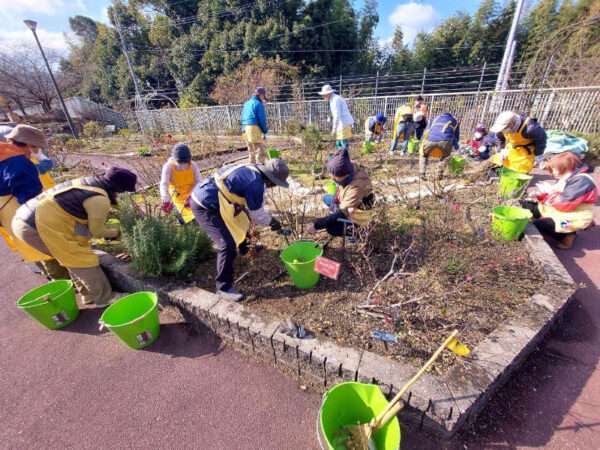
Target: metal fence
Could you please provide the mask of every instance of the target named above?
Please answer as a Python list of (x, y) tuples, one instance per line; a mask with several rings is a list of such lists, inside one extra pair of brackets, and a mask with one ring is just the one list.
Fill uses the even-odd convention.
[[(428, 104), (431, 118), (443, 112), (449, 112), (459, 119), (463, 130), (472, 130), (479, 121), (490, 125), (498, 113), (504, 110), (511, 110), (537, 118), (546, 129), (558, 129), (588, 133), (600, 133), (600, 86), (589, 87), (524, 90), (425, 94), (424, 98)], [(178, 133), (193, 132), (221, 133), (226, 129), (235, 130), (240, 128), (241, 104), (227, 106), (205, 107), (185, 109), (168, 109), (136, 111), (136, 116), (143, 130)], [(330, 131), (330, 116), (328, 104), (321, 100), (309, 101), (270, 103), (266, 105), (270, 132), (278, 134), (286, 131), (286, 126), (290, 121), (317, 126), (323, 132)], [(362, 134), (365, 118), (377, 112), (382, 112), (388, 117), (392, 117), (397, 106), (414, 101), (414, 95), (353, 98), (347, 99), (348, 106), (355, 120), (354, 131)]]

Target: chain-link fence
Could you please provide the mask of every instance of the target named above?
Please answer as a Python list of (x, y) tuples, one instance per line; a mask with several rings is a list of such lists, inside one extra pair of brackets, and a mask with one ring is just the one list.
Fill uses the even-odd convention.
[[(459, 119), (463, 130), (473, 129), (479, 121), (489, 126), (502, 110), (511, 110), (537, 118), (546, 129), (558, 129), (588, 133), (600, 133), (600, 86), (593, 87), (522, 90), (429, 94), (422, 95), (429, 106), (429, 116), (433, 117), (443, 112), (449, 112)], [(193, 132), (203, 132), (220, 133), (227, 129), (240, 129), (241, 104), (226, 106), (136, 111), (136, 116), (143, 130), (178, 133)], [(266, 107), (270, 132), (276, 134), (285, 133), (287, 124), (292, 121), (303, 124), (313, 124), (325, 133), (331, 129), (329, 106), (324, 100), (311, 101), (268, 103)], [(359, 133), (363, 131), (364, 120), (369, 116), (381, 111), (390, 119), (398, 106), (414, 102), (414, 95), (350, 98), (346, 100), (355, 121), (354, 130)]]

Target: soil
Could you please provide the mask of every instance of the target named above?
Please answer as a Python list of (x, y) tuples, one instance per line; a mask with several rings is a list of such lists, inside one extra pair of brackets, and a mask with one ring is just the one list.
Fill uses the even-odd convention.
[[(264, 230), (254, 242), (265, 247), (253, 255), (239, 257), (236, 261), (236, 278), (248, 272), (236, 285), (246, 296), (244, 304), (254, 312), (266, 318), (290, 319), (314, 335), (331, 338), (341, 345), (369, 350), (396, 360), (410, 360), (415, 366), (424, 363), (447, 334), (454, 328), (459, 329), (461, 341), (472, 349), (543, 285), (543, 275), (527, 255), (522, 242), (501, 242), (491, 239), (487, 206), (495, 202), (495, 186), (490, 185), (458, 192), (443, 201), (431, 197), (424, 201), (419, 211), (403, 208), (388, 208), (389, 217), (372, 232), (370, 255), (366, 259), (360, 237), (357, 243), (347, 243), (345, 249), (341, 238), (332, 239), (323, 255), (342, 263), (343, 269), (338, 281), (321, 277), (319, 284), (312, 290), (300, 290), (293, 285), (280, 259), (280, 253), (287, 245), (285, 238)], [(198, 286), (214, 290), (214, 258), (199, 266), (194, 278)], [(395, 266), (397, 274), (379, 285), (372, 295), (370, 309), (361, 308), (377, 281), (389, 271), (395, 253), (401, 256)], [(442, 373), (457, 360), (447, 351), (433, 369)], [(397, 343), (386, 343), (371, 337), (375, 330), (391, 333), (397, 337)], [(316, 241), (327, 241), (327, 236), (317, 235)], [(465, 213), (470, 219), (470, 225), (465, 224)], [(473, 201), (480, 209), (472, 208)]]

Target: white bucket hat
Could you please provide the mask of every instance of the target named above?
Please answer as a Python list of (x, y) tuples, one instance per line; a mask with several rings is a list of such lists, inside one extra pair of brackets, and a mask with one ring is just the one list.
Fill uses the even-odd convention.
[(517, 118), (517, 114), (511, 111), (505, 111), (500, 113), (496, 119), (494, 123), (490, 129), (490, 132), (495, 133), (499, 133), (505, 131), (511, 127), (516, 123)]
[(331, 86), (330, 84), (324, 84), (326, 85), (322, 86), (321, 90), (318, 94), (322, 96), (327, 95), (334, 93), (335, 93), (335, 91)]

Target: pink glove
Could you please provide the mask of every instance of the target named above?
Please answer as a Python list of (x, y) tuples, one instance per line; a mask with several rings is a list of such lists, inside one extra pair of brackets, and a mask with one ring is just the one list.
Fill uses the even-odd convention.
[(162, 205), (161, 209), (164, 213), (168, 214), (171, 212), (173, 208), (173, 204), (170, 202), (163, 202)]

